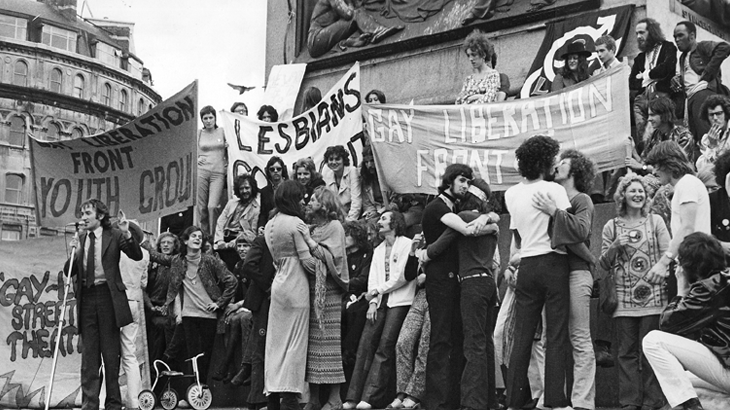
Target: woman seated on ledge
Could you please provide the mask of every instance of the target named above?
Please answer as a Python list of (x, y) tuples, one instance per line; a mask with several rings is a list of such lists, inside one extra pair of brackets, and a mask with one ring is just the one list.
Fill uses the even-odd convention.
[(698, 377), (708, 388), (730, 394), (730, 286), (728, 282), (729, 275), (726, 269), (725, 254), (719, 242), (711, 236), (704, 233), (697, 232), (687, 236), (681, 244), (678, 251), (679, 268), (676, 273), (678, 294), (661, 314), (660, 330), (651, 331), (643, 340), (643, 350), (671, 407), (682, 405), (683, 409), (702, 410), (702, 405), (686, 370)]

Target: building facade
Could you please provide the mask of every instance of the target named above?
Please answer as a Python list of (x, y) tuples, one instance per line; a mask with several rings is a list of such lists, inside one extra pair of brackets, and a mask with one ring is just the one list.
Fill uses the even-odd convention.
[(0, 0), (0, 237), (4, 240), (17, 240), (44, 234), (55, 234), (54, 229), (38, 228), (35, 222), (35, 202), (28, 136), (50, 141), (74, 138), (96, 134), (125, 123), (148, 110), (161, 101), (161, 97), (152, 88), (151, 75), (134, 52), (131, 23), (83, 19), (77, 16), (76, 0)]

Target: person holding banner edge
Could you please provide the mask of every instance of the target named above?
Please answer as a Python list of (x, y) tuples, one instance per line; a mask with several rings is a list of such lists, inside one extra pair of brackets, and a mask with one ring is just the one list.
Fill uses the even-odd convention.
[(346, 220), (351, 221), (359, 219), (362, 208), (362, 201), (360, 176), (356, 167), (350, 166), (349, 152), (341, 145), (327, 147), (324, 156), (327, 166), (322, 171), (322, 177), (325, 183), (326, 188), (336, 194), (347, 215)]
[[(141, 261), (143, 256), (139, 245), (129, 230), (129, 222), (121, 210), (119, 216), (118, 228), (112, 228), (108, 208), (104, 203), (96, 199), (91, 199), (81, 204), (82, 222), (85, 234), (72, 240), (72, 246), (80, 250), (76, 255), (70, 275), (75, 276), (74, 285), (78, 309), (78, 327), (83, 345), (81, 356), (81, 389), (83, 410), (96, 410), (100, 408), (99, 397), (101, 386), (101, 366), (103, 361), (105, 369), (107, 394), (104, 408), (110, 410), (122, 410), (122, 401), (118, 380), (120, 365), (121, 348), (120, 329), (133, 321), (119, 267), (120, 255), (122, 251), (133, 261)], [(68, 272), (70, 259), (65, 264), (64, 271)]]
[(200, 111), (200, 116), (204, 127), (198, 132), (198, 154), (197, 163), (198, 167), (196, 213), (201, 228), (209, 238), (213, 236), (225, 185), (227, 162), (226, 150), (227, 146), (223, 128), (218, 127), (216, 121), (216, 110), (211, 106), (205, 106)]

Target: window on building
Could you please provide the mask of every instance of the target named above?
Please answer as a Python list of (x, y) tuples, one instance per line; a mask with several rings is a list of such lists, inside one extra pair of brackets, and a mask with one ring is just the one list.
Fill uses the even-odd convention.
[(145, 103), (143, 99), (141, 97), (138, 103), (138, 116), (141, 116), (145, 111)]
[(112, 87), (107, 83), (105, 83), (102, 90), (102, 96), (101, 100), (102, 104), (107, 105), (107, 106), (111, 105), (111, 101)]
[(10, 120), (10, 126), (5, 139), (8, 144), (23, 147), (25, 140), (25, 121), (22, 117), (18, 116), (12, 116)]
[(57, 124), (53, 123), (49, 123), (47, 127), (47, 131), (45, 133), (45, 139), (48, 141), (57, 141), (61, 139), (61, 132), (60, 128)]
[(122, 111), (127, 111), (128, 103), (128, 94), (126, 90), (121, 90), (120, 95), (119, 105), (119, 109)]
[(41, 227), (39, 231), (40, 236), (57, 236), (58, 234), (58, 230)]
[(74, 96), (78, 98), (84, 98), (84, 90), (85, 82), (84, 78), (81, 74), (77, 74), (74, 78)]
[(72, 138), (77, 139), (75, 138), (80, 138), (84, 136), (84, 133), (82, 129), (78, 128), (74, 128), (72, 131)]
[(5, 179), (5, 191), (4, 202), (14, 204), (23, 204), (23, 187), (24, 179), (22, 175), (14, 174), (6, 174)]
[(27, 63), (19, 60), (15, 62), (14, 69), (13, 84), (16, 85), (25, 87), (29, 84), (27, 82), (28, 76), (28, 71), (29, 71)]
[(119, 68), (120, 66), (120, 60), (121, 50), (106, 43), (102, 42), (97, 42), (95, 47), (96, 49), (96, 58), (106, 64)]
[(57, 27), (48, 25), (44, 25), (42, 29), (42, 35), (41, 42), (52, 47), (74, 52), (76, 51), (77, 34), (75, 32)]
[(27, 40), (27, 20), (25, 19), (4, 15), (0, 15), (0, 37), (3, 37), (21, 40)]
[(58, 93), (62, 93), (62, 82), (63, 74), (61, 70), (55, 67), (51, 72), (50, 81), (50, 91)]
[(3, 224), (1, 228), (2, 232), (0, 236), (0, 239), (4, 241), (18, 241), (21, 239), (22, 229), (22, 225), (17, 225)]

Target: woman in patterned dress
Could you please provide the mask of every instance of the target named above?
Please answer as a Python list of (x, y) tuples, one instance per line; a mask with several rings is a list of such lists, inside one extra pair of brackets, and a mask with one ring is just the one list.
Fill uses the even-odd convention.
[(329, 410), (341, 408), (340, 386), (345, 380), (342, 358), (341, 335), (342, 300), (348, 288), (349, 278), (345, 240), (345, 232), (341, 222), (344, 218), (344, 212), (336, 195), (324, 187), (317, 187), (306, 207), (306, 215), (310, 226), (300, 223), (297, 227), (310, 251), (317, 258), (315, 276), (309, 276), (309, 295), (310, 303), (309, 336), (307, 353), (306, 380), (310, 385), (310, 397), (306, 409), (316, 410), (320, 408), (319, 397), (320, 385), (329, 385), (329, 399), (322, 409)]
[(464, 46), (466, 55), (469, 59), (472, 66), (473, 74), (469, 75), (465, 80), (462, 89), (457, 98), (455, 104), (482, 104), (500, 101), (504, 101), (506, 97), (506, 92), (500, 91), (501, 85), (500, 73), (492, 67), (492, 63), (494, 52), (493, 46), (489, 42), (486, 34), (478, 30), (474, 30), (465, 40)]
[(602, 253), (599, 261), (603, 269), (613, 271), (618, 305), (613, 315), (618, 336), (619, 400), (623, 409), (636, 410), (643, 408), (662, 408), (664, 400), (659, 384), (646, 358), (641, 351), (641, 341), (646, 334), (659, 328), (659, 316), (668, 302), (667, 287), (650, 283), (643, 278), (669, 247), (670, 237), (664, 221), (660, 216), (649, 213), (647, 185), (642, 177), (630, 173), (620, 180), (614, 199), (617, 205), (617, 217), (607, 222), (603, 229)]

